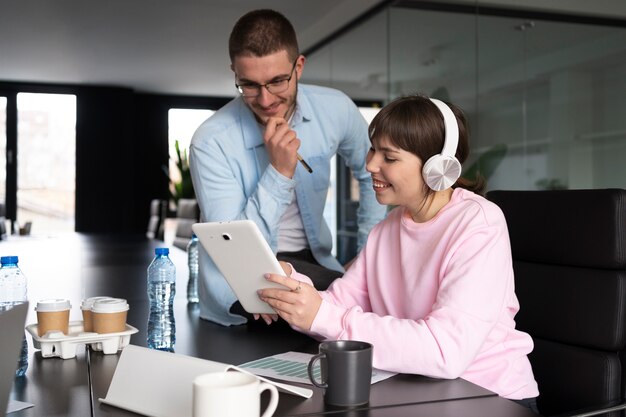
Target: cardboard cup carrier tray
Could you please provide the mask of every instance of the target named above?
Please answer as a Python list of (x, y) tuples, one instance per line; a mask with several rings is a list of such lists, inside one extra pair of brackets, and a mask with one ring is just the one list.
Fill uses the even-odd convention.
[(91, 349), (95, 351), (101, 351), (105, 354), (115, 354), (129, 344), (131, 335), (138, 332), (136, 328), (126, 323), (126, 328), (123, 332), (101, 334), (92, 332), (84, 332), (83, 321), (73, 321), (69, 323), (69, 330), (67, 336), (61, 332), (49, 332), (45, 335), (40, 337), (38, 334), (38, 324), (31, 324), (26, 326), (26, 330), (32, 335), (34, 348), (41, 350), (42, 357), (46, 358), (51, 357), (60, 357), (64, 359), (75, 358), (78, 345), (90, 345)]

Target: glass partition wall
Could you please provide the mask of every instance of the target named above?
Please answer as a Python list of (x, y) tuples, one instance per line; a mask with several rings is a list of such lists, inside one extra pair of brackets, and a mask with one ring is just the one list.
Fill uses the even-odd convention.
[(434, 7), (432, 2), (403, 1), (401, 6), (391, 6), (357, 25), (330, 43), (307, 54), (308, 62), (302, 81), (339, 88), (356, 100), (379, 100), (385, 103), (398, 96), (418, 92), (450, 101), (461, 106), (469, 118), (472, 154), (465, 167), (467, 171), (475, 162), (484, 176), (488, 177), (488, 189), (626, 188), (626, 86), (626, 22), (597, 18), (517, 11), (488, 9), (450, 4)]
[(626, 28), (537, 20), (489, 17), (480, 17), (478, 28), (478, 137), (473, 146), (476, 156), (496, 145), (506, 147), (506, 154), (490, 179), (489, 188), (493, 189), (626, 188), (626, 168), (623, 161), (626, 156), (626, 97), (623, 93), (626, 89)]

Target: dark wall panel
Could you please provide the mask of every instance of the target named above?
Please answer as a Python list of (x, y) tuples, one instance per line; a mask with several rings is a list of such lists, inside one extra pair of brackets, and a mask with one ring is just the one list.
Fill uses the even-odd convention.
[[(123, 87), (0, 82), (0, 91), (14, 100), (15, 94), (21, 92), (75, 94), (77, 98), (76, 133), (76, 179), (75, 228), (77, 232), (94, 233), (131, 234), (146, 233), (149, 217), (150, 200), (155, 199), (168, 199), (168, 179), (163, 169), (168, 163), (168, 112), (170, 108), (196, 108), (217, 110), (231, 98), (162, 95), (141, 93)], [(17, 117), (7, 117), (7, 130), (9, 138), (15, 138), (17, 130)]]
[(158, 95), (135, 95), (135, 142), (137, 147), (135, 165), (136, 173), (135, 184), (135, 201), (137, 205), (134, 215), (134, 225), (140, 231), (145, 231), (148, 223), (150, 202), (153, 198), (168, 199), (168, 179), (163, 169), (168, 163), (168, 113), (169, 107)]
[(134, 95), (132, 90), (121, 88), (82, 87), (77, 95), (76, 156), (76, 231), (98, 233), (123, 233), (135, 230), (132, 214), (135, 210), (135, 189), (137, 145), (134, 138), (133, 122), (134, 118)]

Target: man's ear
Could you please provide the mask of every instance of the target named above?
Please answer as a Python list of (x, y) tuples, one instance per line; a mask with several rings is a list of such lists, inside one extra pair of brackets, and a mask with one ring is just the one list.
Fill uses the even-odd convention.
[(299, 55), (299, 56), (297, 59), (296, 70), (297, 68), (297, 79), (299, 80), (302, 74), (306, 61), (306, 57), (303, 55)]

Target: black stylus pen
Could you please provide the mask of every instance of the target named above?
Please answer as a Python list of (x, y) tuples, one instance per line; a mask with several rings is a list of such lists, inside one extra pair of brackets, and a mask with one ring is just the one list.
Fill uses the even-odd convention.
[(304, 168), (310, 173), (314, 172), (313, 171), (312, 169), (302, 157), (298, 152), (297, 154), (297, 158)]

